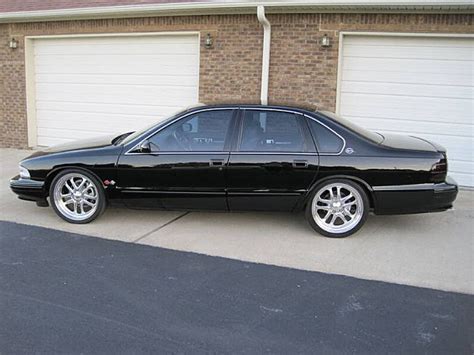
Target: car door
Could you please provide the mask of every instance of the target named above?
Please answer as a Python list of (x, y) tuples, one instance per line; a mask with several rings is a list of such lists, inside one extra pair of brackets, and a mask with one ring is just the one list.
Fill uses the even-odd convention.
[(288, 211), (292, 210), (298, 201), (307, 191), (311, 184), (316, 178), (318, 170), (318, 157), (306, 121), (302, 115), (291, 111), (249, 108), (241, 111), (239, 122), (239, 133), (230, 156), (227, 173), (228, 189), (228, 201), (230, 210), (273, 210)]
[(123, 154), (120, 158), (118, 164), (118, 171), (117, 188), (126, 204), (171, 209), (209, 209), (214, 210), (227, 209), (225, 185), (225, 177), (229, 156), (229, 143), (235, 118), (235, 110), (230, 109), (208, 109), (188, 114), (160, 130), (138, 145), (142, 147)]

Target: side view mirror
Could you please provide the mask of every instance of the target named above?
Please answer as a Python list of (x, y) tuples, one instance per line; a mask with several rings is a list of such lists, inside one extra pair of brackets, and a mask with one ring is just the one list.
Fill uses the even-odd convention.
[(151, 148), (151, 143), (147, 140), (146, 140), (142, 142), (139, 147), (139, 151), (142, 153), (151, 153), (152, 149)]

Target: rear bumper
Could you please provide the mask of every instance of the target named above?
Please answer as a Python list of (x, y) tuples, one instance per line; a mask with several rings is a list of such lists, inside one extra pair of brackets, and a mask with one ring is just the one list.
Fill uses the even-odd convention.
[(398, 214), (421, 213), (443, 211), (451, 209), (458, 193), (458, 185), (454, 180), (448, 177), (445, 182), (435, 184), (433, 183), (423, 184), (389, 186), (374, 186), (374, 210), (375, 214)]
[(47, 193), (45, 192), (44, 185), (44, 181), (39, 181), (28, 179), (22, 179), (18, 175), (10, 180), (10, 187), (13, 192), (18, 195), (19, 198), (23, 200), (36, 201), (44, 201), (46, 197)]

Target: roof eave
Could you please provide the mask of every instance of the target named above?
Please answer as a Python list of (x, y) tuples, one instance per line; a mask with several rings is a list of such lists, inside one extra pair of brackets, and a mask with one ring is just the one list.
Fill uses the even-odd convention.
[(264, 5), (267, 13), (381, 13), (474, 13), (474, 5), (466, 1), (452, 2), (433, 1), (429, 6), (427, 1), (391, 1), (391, 4), (382, 0), (376, 3), (350, 1), (340, 2), (327, 0), (314, 3), (306, 1), (286, 3), (278, 2), (229, 2), (217, 3), (205, 2), (160, 4), (79, 8), (50, 10), (0, 13), (0, 23), (33, 22), (96, 19), (142, 17), (208, 15), (233, 14), (254, 14), (258, 5)]

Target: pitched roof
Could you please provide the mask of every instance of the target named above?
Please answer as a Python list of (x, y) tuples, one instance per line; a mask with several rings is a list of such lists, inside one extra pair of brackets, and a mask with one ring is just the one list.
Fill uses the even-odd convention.
[(20, 0), (2, 0), (0, 3), (0, 12), (18, 12), (29, 11), (52, 10), (64, 9), (83, 8), (105, 7), (112, 6), (137, 5), (152, 4), (178, 3), (189, 2), (196, 2), (201, 0)]

